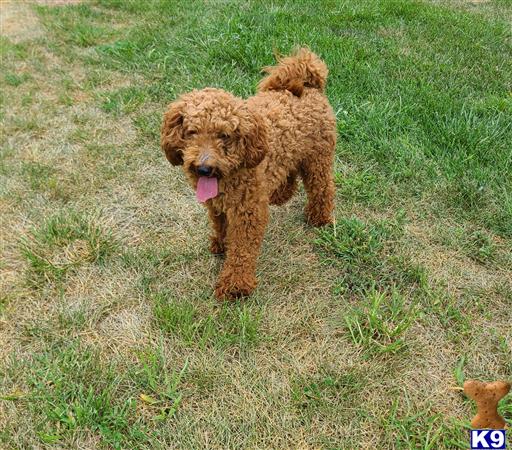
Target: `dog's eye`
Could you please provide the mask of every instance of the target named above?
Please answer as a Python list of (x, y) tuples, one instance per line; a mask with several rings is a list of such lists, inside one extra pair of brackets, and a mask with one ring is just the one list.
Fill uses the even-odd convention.
[(218, 134), (218, 136), (221, 140), (225, 141), (229, 139), (229, 135), (223, 132), (222, 132)]
[(197, 131), (193, 130), (187, 130), (185, 133), (185, 137), (187, 137), (188, 138), (193, 136), (197, 134)]

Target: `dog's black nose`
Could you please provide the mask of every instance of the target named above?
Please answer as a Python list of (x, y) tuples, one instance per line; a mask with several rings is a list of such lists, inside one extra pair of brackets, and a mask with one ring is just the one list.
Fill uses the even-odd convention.
[(212, 174), (213, 170), (211, 167), (203, 165), (197, 167), (197, 173), (201, 176), (209, 176)]

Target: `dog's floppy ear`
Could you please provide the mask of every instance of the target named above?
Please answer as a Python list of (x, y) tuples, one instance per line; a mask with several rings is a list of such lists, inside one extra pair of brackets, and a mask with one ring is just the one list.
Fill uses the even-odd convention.
[(168, 110), (164, 113), (162, 126), (161, 129), (161, 147), (170, 163), (175, 166), (183, 164), (183, 159), (182, 150), (184, 142), (183, 135), (183, 109), (185, 104), (183, 100), (177, 100), (169, 105)]
[(262, 118), (257, 112), (248, 110), (245, 106), (242, 109), (243, 112), (239, 127), (241, 150), (244, 158), (243, 165), (247, 168), (255, 168), (264, 158), (268, 149), (268, 144), (266, 128)]

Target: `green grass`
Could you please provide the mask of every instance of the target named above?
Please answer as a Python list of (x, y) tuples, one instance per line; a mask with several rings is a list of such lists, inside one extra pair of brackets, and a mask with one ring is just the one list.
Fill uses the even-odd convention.
[(22, 175), (29, 183), (30, 189), (34, 191), (54, 188), (56, 185), (55, 176), (54, 178), (55, 169), (47, 165), (36, 162), (28, 162), (23, 164), (22, 169)]
[(459, 251), (476, 262), (486, 266), (505, 267), (511, 267), (512, 262), (511, 255), (511, 249), (507, 242), (504, 242), (494, 238), (490, 233), (484, 230), (476, 229), (469, 227), (457, 227), (444, 230), (444, 234), (441, 238), (441, 242), (445, 245)]
[[(42, 31), (36, 37), (5, 33), (0, 38), (0, 179), (0, 201), (3, 219), (0, 273), (0, 448), (351, 448), (442, 449), (465, 448), (474, 405), (456, 390), (467, 379), (512, 379), (512, 85), (512, 6), (509, 1), (421, 0), (261, 1), (94, 0), (73, 5), (19, 6), (38, 20)], [(220, 306), (212, 294), (221, 261), (208, 253), (208, 222), (179, 169), (169, 167), (159, 148), (160, 121), (167, 104), (183, 92), (206, 86), (220, 87), (243, 97), (253, 95), (262, 67), (274, 63), (274, 51), (286, 53), (296, 45), (307, 45), (324, 59), (330, 70), (326, 93), (337, 116), (338, 143), (335, 162), (336, 224), (317, 231), (304, 224), (304, 189), (284, 208), (273, 208), (258, 267), (259, 288), (250, 299)], [(511, 394), (500, 402), (500, 411), (512, 426)]]
[(154, 306), (153, 313), (157, 325), (164, 333), (176, 336), (186, 345), (203, 347), (210, 346), (221, 349), (227, 346), (235, 345), (243, 349), (257, 344), (259, 339), (258, 327), (260, 319), (259, 315), (246, 306), (238, 307), (225, 307), (213, 314), (205, 315), (189, 301), (178, 300), (168, 293), (160, 292), (153, 297)]
[(318, 236), (316, 243), (326, 264), (339, 267), (340, 277), (336, 291), (340, 293), (358, 293), (377, 286), (381, 289), (398, 287), (409, 290), (417, 288), (421, 289), (425, 284), (425, 276), (424, 269), (412, 261), (407, 260), (397, 249), (400, 237), (403, 233), (403, 216), (401, 212), (396, 219), (388, 220), (379, 220), (366, 223), (357, 218), (340, 218), (332, 228), (325, 228), (318, 231)]
[(407, 306), (404, 298), (395, 291), (390, 293), (373, 290), (367, 293), (358, 306), (344, 317), (348, 332), (353, 342), (371, 352), (383, 353), (403, 351), (406, 344), (404, 335), (412, 324), (417, 314), (413, 306)]
[(32, 274), (38, 279), (53, 280), (60, 279), (70, 270), (86, 263), (101, 263), (116, 249), (116, 242), (110, 231), (105, 229), (99, 222), (98, 218), (93, 215), (89, 216), (72, 211), (68, 211), (54, 215), (32, 230), (21, 242), (21, 252), (29, 264)]
[(353, 414), (352, 405), (354, 401), (360, 402), (362, 393), (366, 383), (365, 376), (360, 371), (352, 369), (342, 373), (335, 373), (324, 369), (319, 373), (306, 377), (292, 379), (292, 402), (300, 413), (305, 419), (310, 421), (319, 416), (330, 418), (341, 416), (349, 416)]
[(1, 296), (0, 297), (0, 317), (4, 312), (7, 307), (9, 300), (9, 299), (7, 296), (3, 295)]
[(119, 115), (119, 114), (124, 115), (137, 110), (139, 106), (143, 104), (146, 99), (144, 91), (133, 87), (120, 89), (119, 91), (105, 95), (102, 105), (102, 109), (107, 112)]
[(14, 73), (8, 73), (4, 75), (5, 82), (7, 83), (7, 84), (15, 87), (20, 85), (29, 79), (31, 77), (27, 74), (23, 74), (19, 75)]
[[(466, 438), (467, 434), (463, 428), (463, 424), (457, 423), (454, 424), (446, 423), (445, 419), (439, 414), (432, 414), (423, 410), (417, 411), (413, 410), (410, 404), (406, 405), (405, 411), (400, 411), (399, 400), (394, 400), (390, 409), (389, 414), (382, 426), (386, 429), (386, 435), (383, 442), (384, 446), (391, 448), (409, 449), (413, 448), (432, 449), (437, 448), (441, 445), (447, 448), (467, 448)], [(407, 396), (405, 402), (408, 402)]]
[[(34, 354), (30, 359), (12, 362), (8, 369), (7, 380), (17, 385), (16, 373), (24, 373), (27, 393), (15, 388), (2, 397), (4, 401), (16, 402), (35, 419), (34, 427), (41, 444), (58, 444), (82, 437), (87, 433), (98, 434), (101, 444), (114, 448), (124, 448), (136, 445), (145, 445), (148, 441), (148, 425), (153, 420), (164, 421), (176, 413), (181, 401), (180, 384), (186, 367), (170, 373), (160, 351), (141, 351), (137, 363), (128, 372), (120, 369), (120, 361), (103, 362), (95, 349), (76, 341), (67, 343), (61, 343), (54, 348), (49, 348), (44, 352)], [(140, 408), (147, 408), (146, 416), (141, 415)], [(17, 424), (11, 424), (10, 429), (15, 430)]]

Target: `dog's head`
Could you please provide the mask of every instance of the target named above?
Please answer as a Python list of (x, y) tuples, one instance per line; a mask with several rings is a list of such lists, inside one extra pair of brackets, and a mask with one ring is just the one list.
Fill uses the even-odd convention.
[(248, 109), (244, 101), (222, 90), (209, 88), (185, 94), (169, 105), (168, 109), (164, 116), (161, 132), (161, 145), (168, 160), (174, 165), (181, 165), (192, 180), (198, 181), (202, 178), (227, 178), (241, 168), (254, 168), (264, 159), (268, 145), (263, 120), (259, 114)]

